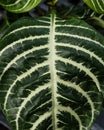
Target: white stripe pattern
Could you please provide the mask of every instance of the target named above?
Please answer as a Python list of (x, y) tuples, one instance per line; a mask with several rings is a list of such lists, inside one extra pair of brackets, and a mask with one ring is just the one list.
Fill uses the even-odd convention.
[(2, 72), (0, 76), (0, 81), (1, 79), (4, 74), (13, 64), (18, 64), (16, 62), (23, 57), (25, 57), (29, 54), (35, 52), (33, 51), (43, 50), (41, 49), (45, 49), (49, 46), (47, 45), (43, 45), (45, 46), (33, 47), (32, 49), (25, 51), (19, 55), (17, 55), (14, 59), (9, 62)]
[(42, 0), (15, 0), (17, 1), (13, 1), (7, 2), (9, 1), (3, 2), (4, 1), (0, 2), (0, 6), (1, 4), (5, 9), (6, 7), (6, 11), (7, 10), (14, 13), (20, 13), (29, 11), (39, 4), (41, 1)]
[(73, 110), (71, 110), (73, 109), (69, 107), (65, 107), (60, 105), (58, 108), (58, 109), (60, 112), (63, 111), (70, 113), (71, 115), (75, 117), (75, 118), (78, 122), (79, 124), (79, 128), (80, 126), (79, 130), (83, 130), (83, 126), (80, 118), (78, 114)]
[[(96, 34), (98, 34), (97, 32), (85, 24), (85, 27), (83, 21), (77, 26), (77, 20), (71, 23), (70, 17), (68, 25), (68, 20), (58, 20), (54, 11), (47, 19), (43, 18), (35, 21), (29, 21), (31, 23), (28, 27), (28, 20), (24, 20), (16, 24), (12, 25), (11, 32), (8, 31), (2, 40), (2, 43), (6, 42), (11, 37), (15, 34), (16, 38), (14, 37), (11, 43), (1, 45), (0, 58), (1, 67), (0, 74), (0, 90), (1, 94), (4, 93), (4, 100), (2, 96), (1, 99), (4, 111), (7, 113), (7, 117), (10, 115), (11, 124), (15, 130), (21, 130), (26, 129), (33, 130), (42, 129), (42, 125), (46, 124), (43, 129), (50, 130), (57, 130), (68, 129), (69, 124), (70, 126), (70, 118), (74, 129), (83, 130), (89, 130), (99, 110), (101, 103), (99, 94), (102, 90), (102, 82), (99, 78), (103, 79), (103, 72), (101, 72), (104, 65), (104, 59), (102, 53), (104, 49), (103, 38), (90, 38)], [(16, 48), (17, 46), (18, 55), (11, 56)], [(80, 58), (80, 54), (84, 58), (78, 61), (77, 57)], [(82, 108), (89, 109), (85, 112)], [(82, 99), (75, 99), (77, 96)], [(23, 37), (25, 33), (28, 37)], [(99, 54), (99, 49), (101, 49), (101, 54)], [(71, 29), (73, 30), (73, 34), (71, 33)], [(22, 35), (18, 35), (20, 31)], [(66, 119), (65, 115), (69, 115)], [(80, 74), (83, 75), (83, 77), (80, 77)], [(12, 117), (14, 111), (15, 115)], [(68, 117), (69, 120), (65, 121)], [(44, 30), (41, 34), (41, 32), (44, 28)], [(87, 62), (91, 60), (91, 63)], [(1, 92), (1, 88), (4, 90)], [(12, 52), (9, 54), (10, 50)], [(73, 124), (76, 122), (76, 125)], [(74, 19), (71, 20), (74, 21)]]
[[(31, 1), (32, 0), (28, 0), (23, 7), (16, 9), (10, 9), (14, 12), (15, 11), (20, 11), (24, 9), (28, 6)], [(36, 1), (36, 0), (33, 2), (35, 3)]]
[(6, 106), (8, 101), (9, 96), (11, 93), (12, 89), (14, 86), (15, 84), (16, 86), (17, 81), (21, 81), (21, 80), (29, 75), (31, 75), (31, 73), (32, 73), (38, 69), (45, 66), (48, 66), (49, 63), (46, 61), (42, 63), (33, 67), (29, 70), (26, 70), (28, 71), (22, 74), (23, 75), (18, 76), (16, 80), (13, 82), (8, 90), (8, 91), (5, 97), (4, 108), (4, 110), (6, 110)]
[(49, 27), (47, 26), (39, 26), (33, 25), (35, 26), (24, 26), (16, 29), (12, 31), (8, 34), (3, 37), (3, 39), (6, 38), (6, 37), (12, 35), (10, 34), (15, 34), (15, 33), (20, 31), (24, 31), (24, 29), (30, 29), (41, 28), (45, 28), (49, 29)]
[(94, 30), (87, 27), (76, 25), (68, 25), (62, 24), (64, 25), (56, 25), (56, 27), (67, 27), (74, 28), (83, 29), (91, 31), (95, 31)]
[(67, 36), (72, 37), (78, 39), (76, 38), (87, 41), (92, 42), (95, 44), (100, 46), (104, 48), (104, 45), (103, 45), (99, 42), (88, 37), (78, 35), (72, 34), (62, 33), (56, 32), (56, 35), (63, 36)]
[(98, 62), (99, 60), (99, 64), (100, 62), (104, 67), (104, 61), (98, 56), (93, 52), (88, 50), (88, 49), (83, 48), (85, 47), (80, 47), (76, 45), (66, 44), (61, 43), (57, 43), (57, 46), (62, 47), (67, 47), (76, 49), (77, 51), (81, 51), (87, 53), (85, 54), (89, 54), (91, 58), (94, 57)]
[[(21, 112), (28, 102), (32, 100), (30, 99), (32, 98), (38, 94), (42, 91), (48, 88), (49, 88), (50, 84), (49, 82), (48, 84), (44, 84), (44, 87), (43, 85), (38, 87), (36, 90), (32, 91), (31, 92), (28, 96), (29, 97), (26, 97), (20, 106), (18, 111), (16, 115), (16, 121), (15, 119), (16, 123), (16, 130), (19, 130), (18, 120), (19, 120)], [(34, 126), (35, 126), (35, 125), (34, 124)]]
[(74, 66), (82, 71), (84, 71), (86, 74), (87, 75), (90, 77), (95, 84), (98, 89), (99, 92), (101, 92), (100, 84), (97, 78), (97, 76), (96, 76), (90, 71), (91, 70), (82, 65), (82, 63), (77, 63), (77, 62), (70, 59), (65, 59), (61, 57), (60, 58), (58, 55), (57, 60), (62, 62), (66, 64), (70, 64)]
[(96, 12), (102, 14), (104, 14), (104, 0), (84, 0), (85, 3), (92, 9)]
[(11, 4), (3, 4), (1, 5), (7, 7), (8, 5), (8, 7), (17, 5), (17, 4), (21, 2), (21, 0), (18, 0), (13, 3)]
[(96, 11), (97, 11), (97, 8), (93, 0), (90, 0), (92, 4)]
[[(104, 9), (103, 9), (101, 4), (100, 4), (99, 0), (96, 0), (97, 3), (101, 11), (104, 11)], [(103, 6), (104, 6), (104, 5), (103, 4)]]
[(25, 41), (38, 39), (41, 38), (47, 38), (49, 36), (47, 35), (43, 35), (41, 36), (31, 36), (21, 39), (18, 40), (13, 42), (14, 43), (12, 43), (8, 45), (3, 49), (1, 50), (0, 55), (1, 56), (7, 49), (12, 48), (14, 48), (12, 47), (18, 44), (21, 44)]
[(53, 125), (53, 129), (56, 130), (57, 128), (57, 104), (58, 106), (57, 97), (57, 82), (56, 77), (57, 77), (55, 64), (56, 56), (56, 52), (55, 45), (56, 47), (55, 43), (56, 45), (55, 40), (55, 23), (56, 17), (55, 15), (53, 20), (53, 16), (51, 16), (51, 20), (50, 31), (49, 46), (50, 50), (49, 61), (50, 65), (51, 79), (52, 83), (51, 81), (51, 85), (52, 91), (51, 89), (52, 93), (52, 104), (53, 108), (52, 115)]
[(59, 78), (58, 77), (58, 81), (59, 83), (71, 88), (76, 90), (77, 91), (82, 94), (82, 96), (86, 98), (91, 108), (91, 114), (92, 112), (91, 119), (91, 120), (88, 127), (90, 127), (94, 119), (94, 110), (95, 112), (94, 108), (94, 104), (91, 99), (89, 95), (82, 89), (81, 88), (78, 84), (77, 86), (76, 84), (69, 81), (65, 81)]
[(42, 115), (38, 117), (40, 118), (34, 122), (32, 128), (31, 126), (30, 130), (36, 130), (37, 126), (41, 123), (43, 122), (41, 121), (43, 121), (51, 116), (52, 113), (51, 112), (47, 112)]

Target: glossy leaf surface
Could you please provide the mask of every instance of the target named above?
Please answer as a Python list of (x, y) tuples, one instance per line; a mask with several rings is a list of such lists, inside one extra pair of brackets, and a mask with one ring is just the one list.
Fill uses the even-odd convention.
[(101, 111), (102, 105), (102, 97), (104, 86), (104, 37), (97, 33), (94, 29), (84, 22), (78, 19), (74, 18), (66, 19), (68, 20), (61, 19), (54, 14), (53, 12), (50, 16), (40, 18), (36, 20), (29, 18), (22, 19), (14, 23), (9, 29), (5, 35), (2, 39), (0, 43), (0, 99), (2, 110), (4, 110), (5, 114), (11, 125), (13, 130), (89, 130), (92, 124)]

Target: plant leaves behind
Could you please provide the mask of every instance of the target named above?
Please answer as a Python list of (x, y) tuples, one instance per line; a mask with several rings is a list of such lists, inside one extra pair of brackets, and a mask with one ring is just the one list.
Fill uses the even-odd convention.
[(104, 14), (104, 0), (83, 0), (88, 6), (96, 12), (102, 14)]
[(0, 100), (2, 108), (7, 118), (10, 122), (11, 126), (13, 130), (79, 130), (89, 130), (92, 124), (101, 111), (102, 107), (104, 80), (104, 37), (98, 33), (90, 26), (83, 21), (76, 18), (64, 19), (58, 18), (53, 11), (49, 16), (47, 16), (37, 19), (25, 18), (19, 20), (13, 24), (11, 26), (0, 42)]
[(0, 130), (11, 130), (11, 129), (6, 119), (6, 118), (1, 110), (0, 111)]
[(8, 0), (10, 1), (7, 0), (3, 1), (5, 0), (0, 0), (0, 5), (2, 6), (7, 10), (14, 13), (21, 13), (30, 11), (32, 9), (38, 5), (41, 1), (42, 0)]

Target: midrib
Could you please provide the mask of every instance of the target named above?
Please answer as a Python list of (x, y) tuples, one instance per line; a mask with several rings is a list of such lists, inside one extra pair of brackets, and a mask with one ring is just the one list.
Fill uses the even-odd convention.
[(53, 130), (57, 130), (57, 104), (58, 106), (57, 99), (57, 83), (56, 78), (57, 80), (56, 73), (56, 69), (55, 62), (56, 56), (55, 41), (55, 17), (56, 17), (54, 13), (54, 11), (51, 15), (51, 19), (50, 23), (51, 21), (50, 28), (50, 34), (49, 41), (50, 39), (49, 43), (50, 53), (49, 61), (50, 59), (49, 63), (50, 61), (50, 67), (51, 79), (51, 83), (52, 97), (52, 122)]

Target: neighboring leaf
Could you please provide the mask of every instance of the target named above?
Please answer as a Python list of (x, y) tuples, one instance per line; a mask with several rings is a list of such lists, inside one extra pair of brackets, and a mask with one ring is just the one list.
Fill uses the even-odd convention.
[(30, 10), (37, 6), (41, 1), (42, 0), (0, 0), (0, 5), (2, 6), (7, 10), (11, 12), (18, 13), (28, 12)]
[(93, 23), (93, 26), (95, 23), (95, 25), (100, 27), (103, 28), (104, 28), (104, 20), (100, 19), (102, 18), (97, 17), (94, 17), (90, 18), (90, 21), (92, 21), (91, 24)]
[(4, 115), (0, 109), (0, 129), (3, 130), (11, 130), (11, 129)]
[(101, 111), (102, 107), (103, 94), (104, 86), (104, 37), (97, 33), (94, 29), (84, 22), (76, 18), (65, 19), (61, 19), (55, 15), (54, 11), (50, 16), (44, 17), (37, 19), (25, 18), (20, 20), (13, 24), (2, 39), (0, 43), (0, 100), (2, 108), (5, 114), (11, 125), (13, 130), (89, 130), (92, 124)]
[(89, 7), (98, 13), (104, 14), (104, 0), (83, 0)]

